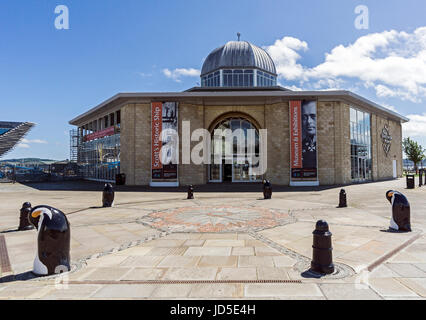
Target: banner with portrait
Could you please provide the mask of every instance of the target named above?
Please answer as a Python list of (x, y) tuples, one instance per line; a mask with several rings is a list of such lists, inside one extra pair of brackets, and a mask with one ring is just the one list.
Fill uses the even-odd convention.
[(179, 151), (178, 146), (178, 102), (153, 102), (151, 107), (152, 109), (152, 155), (151, 157), (152, 181), (158, 180), (163, 181), (177, 181), (178, 176), (177, 167)]
[(317, 171), (317, 104), (315, 100), (299, 100), (297, 101), (290, 101), (290, 131), (291, 171), (291, 181), (317, 181), (318, 176)]

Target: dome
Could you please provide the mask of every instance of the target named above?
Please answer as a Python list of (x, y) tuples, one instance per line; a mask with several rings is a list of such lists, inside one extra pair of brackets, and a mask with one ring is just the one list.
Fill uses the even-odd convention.
[(260, 70), (276, 76), (276, 70), (274, 62), (266, 51), (257, 46), (245, 41), (230, 41), (223, 46), (216, 49), (209, 54), (202, 67), (201, 76), (223, 68), (247, 68), (260, 69)]

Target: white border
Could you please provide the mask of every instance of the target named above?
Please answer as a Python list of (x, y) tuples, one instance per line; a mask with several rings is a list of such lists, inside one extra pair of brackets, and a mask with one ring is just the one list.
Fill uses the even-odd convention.
[(179, 187), (179, 183), (178, 181), (174, 182), (152, 182), (151, 180), (150, 185), (152, 187)]
[(290, 181), (290, 186), (293, 187), (313, 186), (320, 186), (319, 181)]

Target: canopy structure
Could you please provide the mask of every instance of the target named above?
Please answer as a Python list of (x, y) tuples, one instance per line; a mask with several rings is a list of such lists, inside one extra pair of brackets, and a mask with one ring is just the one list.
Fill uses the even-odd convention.
[(0, 121), (0, 158), (13, 149), (24, 137), (35, 124), (28, 122), (6, 122)]

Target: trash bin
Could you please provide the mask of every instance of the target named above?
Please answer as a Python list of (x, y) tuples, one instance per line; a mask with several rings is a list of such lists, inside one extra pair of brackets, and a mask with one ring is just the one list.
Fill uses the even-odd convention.
[(407, 189), (414, 189), (415, 187), (415, 176), (413, 175), (407, 175), (406, 178)]
[(116, 185), (125, 185), (126, 177), (124, 173), (121, 173), (116, 175)]

